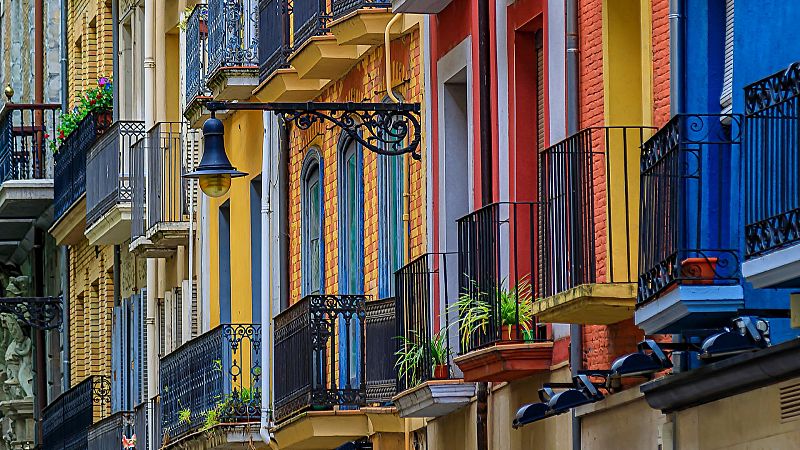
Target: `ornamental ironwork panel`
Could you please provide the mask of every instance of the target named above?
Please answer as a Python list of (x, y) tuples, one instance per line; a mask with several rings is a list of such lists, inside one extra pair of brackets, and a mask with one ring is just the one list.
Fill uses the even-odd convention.
[(392, 1), (364, 0), (332, 0), (332, 17), (334, 20), (345, 16), (350, 13), (359, 9), (372, 8), (383, 8), (392, 9)]
[(276, 69), (288, 67), (288, 56), (291, 50), (290, 43), (290, 36), (291, 30), (288, 0), (259, 0), (259, 44), (260, 66), (260, 80), (264, 82)]
[(187, 221), (189, 212), (189, 180), (181, 176), (194, 170), (194, 163), (199, 152), (199, 131), (182, 122), (160, 122), (148, 131), (147, 140), (148, 164), (147, 191), (147, 203), (150, 207), (147, 213), (147, 227), (151, 228), (163, 222), (170, 223)]
[(630, 235), (637, 233), (639, 160), (640, 147), (656, 128), (635, 126), (587, 128), (545, 149), (539, 156), (539, 196), (542, 206), (542, 219), (539, 238), (541, 245), (541, 270), (539, 274), (543, 296), (548, 297), (586, 283), (635, 283), (637, 276), (637, 252)]
[(88, 431), (95, 418), (105, 416), (110, 405), (110, 379), (106, 376), (91, 376), (62, 394), (47, 406), (42, 413), (42, 429), (43, 437), (42, 448), (46, 450), (84, 450), (88, 448)]
[(208, 6), (204, 4), (199, 4), (194, 6), (186, 22), (186, 84), (185, 88), (186, 100), (187, 105), (191, 103), (195, 97), (209, 94), (206, 84), (206, 80), (208, 59)]
[(292, 14), (293, 30), (293, 42), (292, 49), (297, 50), (311, 37), (325, 34), (329, 31), (327, 25), (330, 18), (330, 14), (327, 8), (327, 0), (292, 0), (291, 10)]
[(397, 377), (396, 362), (399, 345), (397, 330), (396, 301), (393, 297), (376, 301), (367, 302), (365, 306), (366, 342), (365, 352), (367, 360), (364, 368), (365, 372), (366, 386), (366, 403), (388, 404), (397, 392)]
[(211, 0), (208, 6), (208, 72), (209, 76), (219, 69), (227, 67), (246, 68), (255, 68), (259, 67), (258, 50), (258, 17), (259, 13), (258, 0)]
[(729, 221), (731, 213), (731, 166), (740, 146), (740, 117), (736, 115), (685, 114), (676, 116), (642, 145), (641, 157), (638, 303), (649, 301), (680, 284), (725, 285), (738, 283), (740, 277), (738, 243)]
[(140, 139), (131, 146), (131, 189), (132, 193), (131, 216), (131, 236), (132, 240), (144, 236), (147, 229), (146, 206), (147, 179), (146, 176), (146, 155), (149, 139), (145, 137)]
[(53, 153), (51, 147), (56, 137), (56, 129), (60, 122), (60, 104), (24, 104), (6, 103), (0, 111), (0, 183), (11, 180), (42, 179), (53, 177)]
[(797, 171), (800, 166), (800, 63), (794, 63), (786, 69), (745, 87), (745, 122), (743, 158), (745, 240), (746, 258), (753, 257), (800, 242), (800, 178)]
[(35, 328), (47, 330), (59, 328), (62, 322), (62, 301), (61, 297), (0, 297), (0, 313), (8, 313), (14, 315), (18, 321)]
[(239, 423), (259, 422), (261, 415), (261, 378), (262, 374), (261, 355), (261, 326), (256, 324), (224, 324), (184, 344), (174, 351), (161, 358), (159, 371), (162, 436), (164, 442), (178, 438), (190, 432), (219, 423)]
[(365, 356), (365, 325), (367, 296), (361, 295), (311, 295), (305, 297), (275, 318), (275, 402), (274, 421), (280, 422), (303, 410), (310, 409), (326, 409), (336, 406), (362, 406), (366, 403)]

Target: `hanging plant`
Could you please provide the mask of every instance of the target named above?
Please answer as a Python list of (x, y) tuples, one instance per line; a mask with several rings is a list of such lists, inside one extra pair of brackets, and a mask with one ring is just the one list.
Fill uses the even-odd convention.
[(96, 87), (92, 87), (76, 97), (76, 104), (71, 112), (61, 114), (59, 126), (56, 129), (56, 137), (49, 142), (54, 153), (57, 152), (68, 136), (77, 129), (81, 121), (89, 114), (93, 112), (105, 112), (110, 110), (113, 105), (113, 85), (110, 77), (99, 77)]

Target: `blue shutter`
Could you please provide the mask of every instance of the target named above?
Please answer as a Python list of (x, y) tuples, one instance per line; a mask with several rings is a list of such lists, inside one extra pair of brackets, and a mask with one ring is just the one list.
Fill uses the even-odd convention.
[(122, 376), (122, 357), (121, 353), (123, 338), (121, 331), (121, 327), (122, 321), (120, 316), (122, 310), (120, 306), (114, 306), (112, 320), (113, 327), (112, 334), (112, 386), (112, 411), (116, 412), (120, 410), (122, 406), (122, 394), (124, 387)]

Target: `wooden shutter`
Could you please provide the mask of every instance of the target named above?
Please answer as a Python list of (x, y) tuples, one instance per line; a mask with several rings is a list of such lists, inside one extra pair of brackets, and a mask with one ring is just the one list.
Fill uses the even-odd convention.
[(120, 411), (123, 404), (123, 394), (125, 387), (123, 373), (123, 357), (122, 352), (124, 341), (122, 330), (123, 321), (121, 316), (122, 314), (122, 307), (118, 305), (113, 308), (112, 324), (113, 324), (111, 344), (112, 342), (112, 383), (111, 387), (112, 399), (111, 407), (113, 412)]

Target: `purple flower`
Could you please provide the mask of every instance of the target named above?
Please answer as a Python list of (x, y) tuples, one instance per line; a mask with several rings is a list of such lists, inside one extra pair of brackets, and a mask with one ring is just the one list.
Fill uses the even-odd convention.
[(110, 83), (110, 82), (109, 78), (105, 77), (102, 77), (98, 79), (98, 85), (102, 87)]

